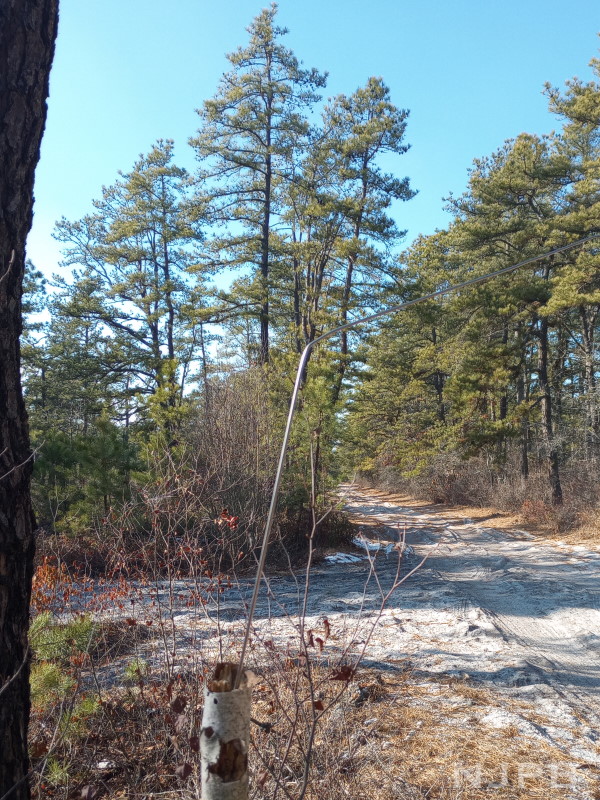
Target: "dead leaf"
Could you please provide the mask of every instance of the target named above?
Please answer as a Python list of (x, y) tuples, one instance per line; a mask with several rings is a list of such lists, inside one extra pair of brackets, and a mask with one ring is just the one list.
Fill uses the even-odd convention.
[(179, 778), (183, 780), (187, 779), (191, 775), (192, 771), (192, 766), (188, 763), (184, 763), (177, 766), (175, 770), (175, 775)]
[(30, 749), (30, 753), (31, 757), (35, 759), (44, 756), (48, 751), (48, 743), (41, 739), (38, 739), (31, 744)]
[(354, 669), (349, 665), (343, 665), (335, 669), (334, 669), (329, 679), (332, 680), (336, 680), (348, 682), (351, 680), (354, 674)]
[(264, 788), (264, 786), (269, 776), (269, 772), (265, 770), (259, 774), (257, 781), (257, 784), (260, 789)]
[(182, 695), (178, 695), (175, 699), (171, 704), (172, 711), (176, 714), (181, 714), (187, 706), (187, 698)]

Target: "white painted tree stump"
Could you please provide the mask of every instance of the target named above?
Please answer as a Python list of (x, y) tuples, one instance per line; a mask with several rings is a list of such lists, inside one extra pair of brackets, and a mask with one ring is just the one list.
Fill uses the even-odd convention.
[(202, 800), (248, 800), (248, 759), (251, 707), (251, 686), (245, 673), (238, 689), (233, 689), (238, 668), (236, 664), (222, 663), (217, 665), (213, 679), (207, 681), (200, 739)]

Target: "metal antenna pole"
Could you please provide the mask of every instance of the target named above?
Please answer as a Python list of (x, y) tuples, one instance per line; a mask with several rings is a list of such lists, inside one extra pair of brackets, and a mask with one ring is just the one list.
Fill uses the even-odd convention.
[(237, 690), (243, 673), (243, 667), (267, 555), (272, 528), (274, 522), (288, 444), (304, 369), (311, 351), (316, 345), (340, 332), (403, 310), (422, 302), (433, 299), (514, 271), (541, 260), (572, 249), (598, 238), (599, 234), (594, 234), (544, 253), (524, 260), (510, 266), (431, 293), (384, 310), (346, 323), (322, 334), (307, 345), (301, 355), (298, 367), (285, 430), (267, 519), (264, 532), (253, 592), (249, 607), (245, 634), (241, 652), (235, 685)]

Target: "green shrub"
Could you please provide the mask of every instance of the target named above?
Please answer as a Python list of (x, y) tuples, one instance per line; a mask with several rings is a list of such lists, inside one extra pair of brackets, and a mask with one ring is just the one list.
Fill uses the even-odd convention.
[(56, 661), (65, 662), (74, 654), (87, 652), (91, 644), (95, 631), (95, 625), (89, 615), (82, 615), (65, 624), (57, 622), (52, 612), (44, 612), (34, 617), (29, 630), (29, 642), (36, 659), (44, 661)]

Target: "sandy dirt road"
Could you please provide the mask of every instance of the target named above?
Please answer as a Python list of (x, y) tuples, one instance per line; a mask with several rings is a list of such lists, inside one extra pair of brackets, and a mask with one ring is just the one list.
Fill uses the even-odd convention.
[[(417, 669), (425, 673), (456, 674), (491, 687), (509, 696), (526, 698), (541, 710), (550, 713), (558, 725), (577, 727), (591, 745), (585, 756), (598, 763), (600, 736), (600, 551), (562, 543), (540, 542), (521, 530), (510, 533), (473, 524), (470, 519), (451, 519), (434, 511), (405, 506), (379, 491), (343, 487), (346, 494), (345, 507), (357, 522), (376, 522), (369, 535), (381, 531), (390, 538), (406, 527), (406, 538), (413, 550), (408, 564), (429, 553), (427, 562), (406, 586), (400, 587), (390, 607), (395, 610), (405, 609), (404, 631), (414, 632), (414, 637), (399, 636)], [(544, 733), (552, 739), (552, 729)]]
[[(407, 505), (379, 491), (341, 486), (344, 506), (360, 529), (375, 569), (358, 549), (354, 554), (333, 554), (311, 569), (306, 627), (318, 631), (326, 615), (351, 659), (363, 653), (363, 664), (391, 669), (409, 664), (415, 675), (428, 679), (461, 679), (493, 689), (505, 698), (529, 701), (553, 723), (537, 733), (550, 740), (576, 729), (579, 737), (590, 745), (581, 756), (600, 765), (600, 550), (539, 541), (523, 531), (506, 532), (474, 524), (471, 520)], [(295, 624), (302, 605), (305, 577), (301, 572), (270, 577), (260, 596), (255, 617), (255, 636), (289, 648), (294, 646)], [(222, 597), (211, 617), (219, 619), (219, 637), (239, 637), (241, 610), (250, 597), (252, 582), (244, 580)], [(195, 644), (200, 629), (207, 638), (206, 621), (182, 607), (174, 622), (182, 637), (178, 651)], [(426, 563), (391, 595), (381, 612), (382, 598), (395, 581), (399, 555), (394, 545), (404, 530), (409, 547), (402, 560), (403, 574), (411, 570), (427, 555)], [(186, 582), (174, 588), (185, 598)]]

